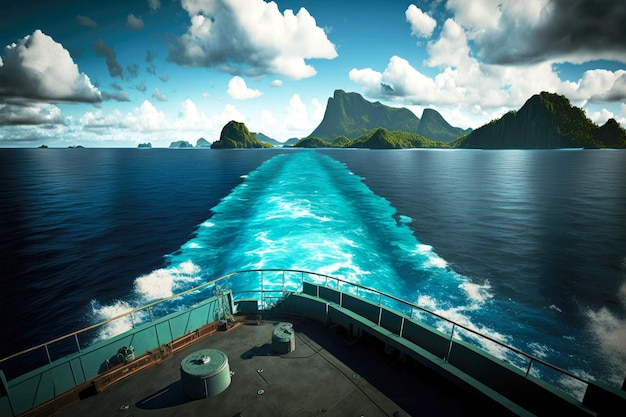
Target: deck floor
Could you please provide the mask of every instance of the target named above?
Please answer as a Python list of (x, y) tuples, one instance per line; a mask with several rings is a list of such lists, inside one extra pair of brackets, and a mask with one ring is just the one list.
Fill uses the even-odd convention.
[[(308, 319), (277, 317), (265, 317), (262, 323), (244, 320), (240, 325), (227, 331), (219, 331), (175, 353), (172, 357), (120, 381), (104, 391), (61, 410), (55, 415), (63, 417), (213, 416), (217, 417), (250, 416), (472, 416), (489, 413), (487, 405), (424, 367), (402, 359), (393, 353), (386, 353), (383, 345), (374, 339), (349, 337), (341, 328), (329, 327)], [(206, 348), (219, 349), (227, 355), (230, 369), (233, 373), (230, 385), (225, 391), (211, 398), (190, 400), (185, 397), (180, 375), (180, 362), (192, 352)], [(280, 355), (272, 353), (271, 344), (272, 332), (279, 322), (291, 322), (295, 331), (295, 349), (287, 354)]]

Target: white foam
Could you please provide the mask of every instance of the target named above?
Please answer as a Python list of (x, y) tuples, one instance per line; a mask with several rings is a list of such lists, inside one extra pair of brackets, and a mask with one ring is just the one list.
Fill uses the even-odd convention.
[(432, 246), (424, 244), (418, 244), (413, 252), (421, 255), (427, 257), (423, 264), (424, 268), (436, 268), (445, 269), (448, 265), (447, 261), (440, 257), (432, 250)]
[(402, 223), (410, 223), (414, 220), (411, 217), (403, 215), (400, 215), (399, 217), (399, 221)]
[[(119, 300), (115, 301), (113, 304), (103, 306), (93, 299), (91, 305), (92, 312), (95, 318), (95, 321), (100, 322), (122, 315), (134, 309), (128, 302)], [(105, 340), (129, 330), (133, 327), (133, 321), (130, 316), (125, 316), (110, 322), (102, 326), (99, 330), (95, 341)], [(141, 317), (137, 316), (137, 320), (141, 320)]]
[(148, 274), (139, 277), (135, 280), (134, 287), (135, 293), (139, 296), (142, 301), (146, 302), (169, 297), (173, 295), (178, 284), (192, 282), (198, 279), (196, 275), (201, 269), (191, 261), (186, 261), (181, 263), (178, 267), (158, 269)]
[(494, 296), (488, 291), (492, 288), (487, 280), (482, 285), (466, 281), (459, 285), (459, 288), (463, 290), (467, 294), (468, 298), (474, 302), (478, 303), (482, 303)]

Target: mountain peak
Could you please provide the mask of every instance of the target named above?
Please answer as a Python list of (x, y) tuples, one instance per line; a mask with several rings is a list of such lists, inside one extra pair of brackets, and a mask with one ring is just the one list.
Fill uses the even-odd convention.
[(244, 123), (238, 122), (231, 120), (223, 127), (218, 141), (214, 142), (211, 146), (212, 149), (244, 148), (252, 148), (271, 147), (271, 145), (262, 143), (257, 139), (256, 134), (250, 133), (247, 127)]
[(323, 120), (317, 128), (310, 135), (327, 141), (331, 141), (340, 136), (345, 136), (352, 139), (361, 135), (377, 127), (383, 127), (390, 130), (403, 130), (416, 133), (419, 123), (419, 118), (409, 110), (405, 108), (397, 108), (384, 105), (378, 102), (369, 102), (356, 92), (346, 92), (339, 89), (334, 91), (333, 97), (329, 98)]
[[(459, 146), (463, 148), (472, 148), (499, 149), (503, 148), (516, 149), (544, 149), (607, 146), (609, 142), (605, 139), (598, 140), (598, 126), (588, 119), (582, 109), (572, 105), (569, 99), (561, 95), (544, 91), (529, 98), (518, 111), (510, 111), (500, 118), (489, 123), (475, 130), (459, 142)], [(612, 138), (616, 130), (607, 131)]]
[(419, 124), (417, 132), (418, 134), (427, 138), (444, 142), (450, 142), (472, 131), (469, 129), (465, 129), (451, 126), (443, 117), (440, 113), (433, 109), (426, 108), (423, 112), (421, 120)]

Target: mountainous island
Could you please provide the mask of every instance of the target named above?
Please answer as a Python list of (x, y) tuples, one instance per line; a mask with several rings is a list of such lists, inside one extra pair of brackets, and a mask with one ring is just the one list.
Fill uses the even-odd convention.
[[(514, 110), (474, 130), (451, 126), (438, 112), (432, 109), (424, 109), (421, 119), (408, 109), (391, 107), (377, 102), (369, 102), (357, 93), (348, 93), (337, 89), (328, 101), (323, 120), (309, 136), (299, 140), (294, 138), (283, 144), (261, 133), (251, 133), (243, 122), (230, 121), (222, 129), (219, 140), (211, 144), (204, 138), (199, 138), (195, 147), (217, 149), (248, 148), (269, 148), (275, 146), (290, 146), (308, 148), (328, 148), (332, 147), (380, 149), (425, 148), (510, 149), (607, 148), (626, 148), (626, 132), (614, 119), (610, 119), (602, 126), (597, 125), (587, 118), (583, 110), (575, 106), (564, 96), (552, 93), (542, 92), (529, 98), (519, 110)], [(177, 141), (171, 143), (170, 148), (194, 147), (188, 141)]]
[(271, 148), (272, 145), (259, 141), (256, 134), (251, 134), (245, 124), (231, 120), (231, 121), (226, 124), (221, 131), (219, 140), (211, 144), (211, 149), (222, 149), (245, 148)]
[(626, 132), (614, 119), (610, 119), (602, 126), (597, 125), (587, 118), (583, 110), (571, 104), (568, 98), (561, 95), (545, 92), (533, 96), (517, 111), (512, 111), (458, 139), (453, 143), (453, 147), (464, 148), (493, 149), (543, 149), (566, 148), (604, 148), (609, 147), (626, 148)]
[(338, 89), (329, 100), (323, 120), (310, 136), (300, 140), (295, 146), (312, 148), (327, 147), (360, 147), (380, 149), (435, 147), (446, 148), (517, 149), (598, 148), (626, 148), (626, 131), (612, 118), (602, 126), (597, 125), (587, 118), (583, 110), (571, 104), (568, 98), (561, 95), (545, 92), (532, 96), (519, 110), (509, 112), (503, 116), (475, 130), (453, 127), (435, 110), (425, 108), (421, 120), (407, 109), (389, 107), (378, 102), (372, 103), (356, 93), (346, 93)]

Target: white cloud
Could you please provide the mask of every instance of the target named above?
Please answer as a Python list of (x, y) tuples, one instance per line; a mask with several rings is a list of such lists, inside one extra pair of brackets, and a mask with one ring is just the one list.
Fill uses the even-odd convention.
[(319, 124), (322, 120), (325, 108), (316, 98), (311, 101), (312, 111), (310, 111), (306, 104), (302, 100), (299, 94), (293, 94), (289, 101), (289, 105), (286, 109), (286, 116), (283, 122), (285, 129), (284, 133), (290, 137), (303, 137), (309, 135)]
[(293, 79), (300, 79), (313, 76), (316, 72), (312, 66), (305, 63), (305, 59), (323, 58), (332, 59), (338, 56), (335, 47), (328, 39), (323, 29), (318, 27), (315, 20), (306, 9), (302, 7), (295, 15), (290, 8), (281, 13), (274, 2), (267, 3), (262, 0), (182, 0), (182, 6), (189, 14), (191, 23), (186, 33), (176, 39), (175, 43), (171, 45), (168, 59), (182, 65), (215, 67), (232, 74), (244, 73), (254, 76), (269, 74), (278, 74)]
[(130, 13), (127, 17), (126, 23), (126, 27), (130, 29), (137, 30), (143, 29), (144, 27), (144, 23), (141, 17), (136, 17), (134, 14)]
[(460, 67), (473, 64), (470, 55), (470, 49), (468, 45), (467, 38), (463, 29), (454, 19), (447, 19), (444, 24), (442, 31), (438, 40), (433, 42), (429, 42), (427, 47), (429, 58), (425, 64), (434, 67)]
[(405, 12), (405, 16), (411, 27), (411, 34), (419, 38), (429, 38), (436, 26), (436, 20), (431, 17), (413, 4), (410, 4)]
[(215, 115), (212, 119), (215, 124), (220, 127), (220, 132), (222, 127), (230, 121), (233, 120), (243, 123), (246, 123), (247, 119), (235, 106), (231, 104), (227, 104), (221, 114)]
[(268, 110), (263, 110), (261, 114), (261, 127), (260, 131), (263, 132), (268, 132), (273, 130), (277, 123), (272, 113)]
[(227, 94), (232, 98), (236, 100), (246, 100), (258, 97), (262, 95), (262, 94), (259, 90), (255, 89), (248, 88), (246, 84), (244, 79), (238, 76), (234, 76), (229, 82), (228, 85)]
[(86, 102), (93, 103), (102, 101), (100, 93), (85, 74), (78, 71), (78, 67), (73, 61), (68, 51), (61, 45), (37, 29), (33, 34), (25, 37), (12, 44), (6, 46), (0, 62), (0, 102)]
[(180, 131), (188, 130), (202, 132), (208, 131), (213, 128), (213, 123), (207, 115), (199, 110), (194, 102), (187, 98), (185, 101), (181, 103), (179, 115), (174, 124), (174, 128)]
[(133, 109), (132, 113), (127, 114), (122, 121), (121, 126), (135, 132), (156, 132), (169, 129), (169, 124), (163, 112), (158, 110), (146, 99), (139, 107)]
[(270, 86), (273, 87), (281, 87), (283, 84), (282, 80), (277, 79), (272, 81), (271, 80)]

